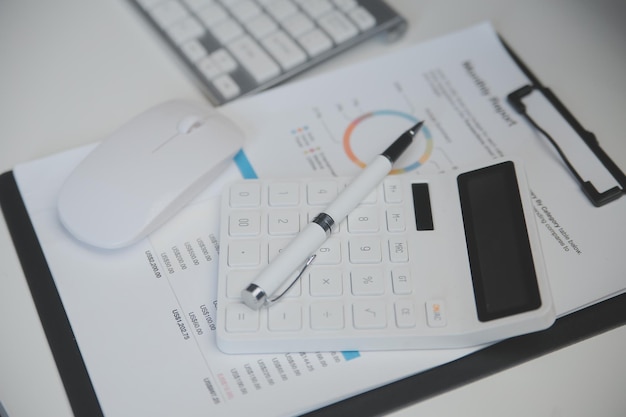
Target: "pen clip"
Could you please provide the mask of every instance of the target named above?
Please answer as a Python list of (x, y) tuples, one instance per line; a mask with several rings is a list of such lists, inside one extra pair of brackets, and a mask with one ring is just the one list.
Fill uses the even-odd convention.
[(303, 265), (302, 269), (300, 271), (290, 284), (277, 296), (271, 299), (269, 298), (266, 299), (266, 305), (269, 306), (279, 300), (286, 292), (290, 290), (293, 286), (303, 274), (316, 257), (316, 254), (314, 253), (307, 259)]

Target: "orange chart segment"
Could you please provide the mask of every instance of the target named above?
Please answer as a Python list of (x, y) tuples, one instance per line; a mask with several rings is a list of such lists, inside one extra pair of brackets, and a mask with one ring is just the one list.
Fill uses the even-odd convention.
[[(378, 110), (366, 113), (353, 120), (346, 129), (343, 136), (343, 147), (346, 154), (351, 161), (361, 168), (363, 168), (367, 165), (355, 154), (352, 146), (353, 134), (356, 128), (364, 124), (370, 119), (381, 116), (385, 117), (389, 116), (403, 118), (413, 124), (419, 123), (419, 119), (410, 114), (394, 110)], [(423, 153), (413, 162), (403, 167), (392, 170), (390, 174), (398, 174), (408, 172), (416, 169), (425, 163), (429, 158), (434, 148), (432, 136), (428, 128), (424, 125), (421, 130), (426, 141)]]

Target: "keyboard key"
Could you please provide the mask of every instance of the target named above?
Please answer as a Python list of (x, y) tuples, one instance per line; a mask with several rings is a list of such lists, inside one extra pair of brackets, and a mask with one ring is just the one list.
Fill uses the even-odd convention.
[(357, 7), (357, 3), (356, 0), (333, 0), (334, 4), (342, 10), (342, 11), (347, 12)]
[(223, 72), (231, 72), (237, 69), (238, 65), (237, 62), (227, 50), (220, 48), (212, 53), (211, 56), (212, 60), (216, 63)]
[(227, 74), (223, 74), (218, 76), (213, 79), (213, 83), (220, 93), (226, 99), (230, 99), (235, 97), (239, 95), (241, 91), (238, 84)]
[(192, 10), (196, 12), (212, 4), (213, 4), (214, 0), (184, 0), (184, 3)]
[(308, 54), (308, 55), (313, 57), (322, 53), (330, 49), (333, 45), (331, 39), (324, 33), (318, 29), (314, 29), (298, 37), (298, 41)]
[(336, 11), (333, 11), (319, 18), (318, 23), (322, 29), (324, 29), (337, 44), (344, 42), (352, 38), (358, 34), (358, 28), (352, 23), (342, 14)]
[(303, 34), (312, 30), (316, 27), (315, 26), (312, 20), (302, 13), (298, 12), (282, 20), (282, 25), (287, 32), (293, 37), (296, 38)]
[(243, 27), (233, 19), (227, 18), (214, 25), (209, 27), (211, 34), (219, 41), (223, 44), (227, 44), (243, 35), (244, 33)]
[(266, 10), (279, 22), (298, 11), (297, 7), (290, 1), (284, 0), (278, 0), (269, 2), (265, 6)]
[(182, 44), (190, 40), (201, 37), (205, 32), (204, 28), (195, 18), (187, 17), (171, 25), (168, 30), (168, 34), (173, 41), (178, 44)]
[(228, 18), (228, 14), (224, 8), (218, 4), (214, 3), (203, 8), (198, 11), (197, 15), (206, 27), (210, 28), (216, 25), (220, 22), (225, 20)]
[(280, 74), (280, 67), (276, 63), (253, 39), (248, 36), (243, 36), (229, 44), (228, 48), (231, 52), (248, 72), (252, 75), (257, 82), (261, 83), (274, 77)]
[(249, 0), (244, 0), (234, 4), (229, 8), (231, 12), (235, 17), (239, 21), (243, 23), (249, 20), (258, 15), (261, 11), (260, 7), (255, 3)]
[(343, 303), (339, 302), (318, 302), (316, 303), (312, 303), (310, 307), (310, 312), (311, 328), (317, 330), (339, 330), (344, 328), (344, 316)]
[(264, 37), (268, 35), (278, 29), (278, 26), (274, 20), (270, 18), (267, 14), (261, 13), (245, 23), (246, 28), (255, 38), (259, 39)]
[(181, 49), (187, 58), (191, 61), (197, 63), (201, 59), (207, 55), (207, 51), (198, 40), (194, 39), (188, 41), (181, 45)]
[(278, 62), (282, 68), (286, 71), (304, 62), (307, 58), (305, 52), (289, 37), (282, 31), (276, 31), (266, 37), (262, 40), (262, 44)]
[(362, 7), (358, 7), (347, 14), (357, 25), (361, 31), (365, 31), (375, 26), (376, 20), (372, 14)]
[(211, 80), (215, 79), (219, 75), (220, 75), (224, 72), (214, 59), (210, 56), (205, 56), (199, 60), (197, 64), (197, 68), (201, 71), (204, 76)]
[(316, 19), (332, 10), (333, 8), (332, 4), (327, 0), (306, 0), (299, 2), (301, 8), (310, 16), (314, 19)]
[(381, 295), (385, 293), (385, 284), (383, 270), (380, 268), (359, 268), (351, 271), (350, 276), (351, 290), (354, 295)]
[(186, 9), (176, 1), (166, 1), (156, 6), (149, 11), (150, 14), (161, 28), (166, 29), (176, 22), (183, 19), (189, 15)]
[(378, 328), (378, 329), (387, 327), (386, 306), (385, 301), (375, 300), (369, 300), (367, 301), (360, 301), (353, 304), (353, 320), (355, 328), (360, 329), (371, 329)]

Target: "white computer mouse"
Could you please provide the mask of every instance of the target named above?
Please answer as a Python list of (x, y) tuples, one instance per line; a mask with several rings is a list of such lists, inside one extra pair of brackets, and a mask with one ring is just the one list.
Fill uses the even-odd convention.
[(136, 117), (101, 142), (74, 170), (63, 185), (58, 198), (58, 211), (61, 222), (71, 234), (81, 241), (97, 247), (111, 249), (124, 247), (142, 239), (161, 225), (208, 185), (226, 166), (243, 145), (244, 136), (234, 123), (222, 116), (209, 106), (195, 102), (178, 100), (167, 102), (150, 109)]

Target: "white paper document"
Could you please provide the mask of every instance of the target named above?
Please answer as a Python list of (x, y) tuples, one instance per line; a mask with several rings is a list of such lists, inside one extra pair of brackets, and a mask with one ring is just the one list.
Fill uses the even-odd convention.
[[(548, 142), (508, 106), (505, 95), (530, 82), (505, 50), (490, 24), (481, 25), (300, 83), (293, 83), (219, 108), (247, 134), (243, 155), (210, 187), (157, 232), (132, 247), (113, 251), (99, 250), (80, 244), (65, 231), (56, 214), (56, 195), (69, 172), (93, 149), (92, 145), (15, 167), (16, 178), (103, 411), (106, 416), (231, 416), (235, 415), (288, 416), (309, 411), (466, 355), (477, 349), (385, 352), (314, 352), (267, 355), (223, 355), (214, 342), (217, 268), (219, 245), (219, 194), (224, 182), (244, 177), (344, 176), (356, 174), (369, 160), (418, 119), (426, 122), (415, 146), (398, 160), (396, 175), (414, 175), (449, 171), (468, 163), (504, 156), (519, 157), (525, 162), (557, 314), (562, 315), (624, 291), (626, 287), (626, 261), (622, 255), (626, 233), (626, 197), (598, 209), (592, 206)], [(546, 127), (563, 123), (557, 115), (543, 120)], [(544, 97), (533, 97), (541, 106)]]

